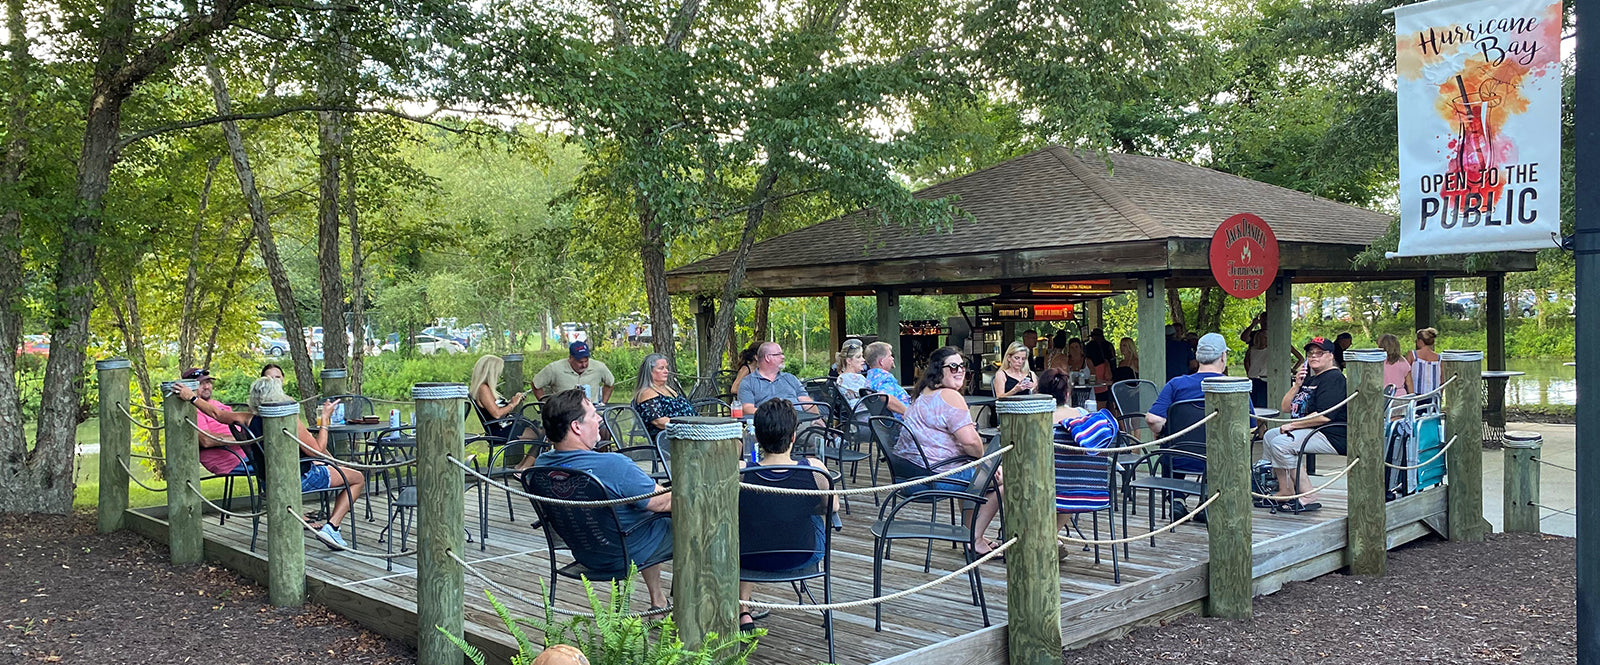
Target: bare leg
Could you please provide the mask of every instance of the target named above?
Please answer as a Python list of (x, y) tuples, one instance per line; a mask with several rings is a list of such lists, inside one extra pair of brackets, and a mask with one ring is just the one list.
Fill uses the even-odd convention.
[[(976, 521), (974, 525), (976, 537), (978, 542), (974, 544), (974, 551), (980, 555), (987, 554), (990, 550), (984, 536), (990, 524), (999, 511), (1002, 487), (997, 487), (995, 492), (991, 494), (987, 501), (979, 506), (977, 510)], [(981, 549), (976, 546), (980, 544), (984, 545)]]
[(328, 523), (332, 524), (336, 529), (341, 527), (343, 518), (350, 512), (353, 501), (361, 496), (364, 489), (365, 479), (361, 472), (337, 467), (329, 467), (329, 487), (342, 487), (348, 482), (349, 492), (339, 492), (330, 512)]
[(642, 569), (640, 573), (645, 583), (649, 595), (651, 607), (667, 607), (668, 599), (662, 588), (659, 564)]

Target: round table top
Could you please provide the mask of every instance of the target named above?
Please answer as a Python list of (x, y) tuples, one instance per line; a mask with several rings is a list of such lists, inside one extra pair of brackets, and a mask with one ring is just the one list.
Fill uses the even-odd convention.
[[(822, 418), (821, 414), (801, 408), (797, 408), (796, 411), (798, 423), (803, 423), (817, 420)], [(754, 417), (754, 413), (745, 413), (737, 419), (743, 422), (753, 422)]]
[(1252, 407), (1252, 415), (1258, 417), (1274, 418), (1280, 415), (1281, 411), (1277, 409), (1258, 407)]
[(328, 426), (328, 431), (332, 433), (371, 433), (391, 428), (391, 425), (386, 422), (370, 423), (348, 423)]
[(964, 395), (965, 402), (969, 406), (977, 406), (995, 403), (996, 398), (991, 395), (980, 395)]
[(1506, 379), (1512, 377), (1525, 375), (1526, 373), (1522, 371), (1491, 370), (1481, 372), (1481, 377), (1487, 379)]

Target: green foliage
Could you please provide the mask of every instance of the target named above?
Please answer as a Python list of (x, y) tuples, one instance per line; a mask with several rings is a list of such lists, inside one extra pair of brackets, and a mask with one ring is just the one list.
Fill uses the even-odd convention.
[[(602, 599), (590, 580), (582, 580), (593, 616), (562, 616), (555, 613), (546, 596), (543, 617), (514, 616), (490, 591), (484, 590), (497, 615), (518, 644), (519, 652), (511, 661), (512, 665), (528, 665), (545, 648), (562, 644), (578, 647), (593, 665), (742, 665), (749, 660), (765, 630), (760, 628), (753, 634), (736, 633), (732, 636), (709, 635), (700, 649), (688, 649), (679, 637), (670, 615), (649, 619), (633, 614), (630, 609), (632, 585), (632, 574), (609, 584), (607, 597)], [(445, 633), (475, 664), (484, 665), (484, 655), (455, 636)], [(523, 630), (524, 625), (542, 632), (543, 646), (536, 646)]]

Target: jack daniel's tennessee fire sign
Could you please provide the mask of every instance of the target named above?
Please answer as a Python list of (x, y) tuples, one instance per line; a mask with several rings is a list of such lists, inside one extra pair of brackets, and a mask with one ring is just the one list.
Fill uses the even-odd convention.
[(1260, 217), (1249, 213), (1240, 213), (1228, 218), (1214, 232), (1209, 251), (1210, 266), (1217, 283), (1231, 296), (1242, 299), (1253, 298), (1262, 294), (1275, 279), (1279, 266), (1279, 248), (1274, 232)]

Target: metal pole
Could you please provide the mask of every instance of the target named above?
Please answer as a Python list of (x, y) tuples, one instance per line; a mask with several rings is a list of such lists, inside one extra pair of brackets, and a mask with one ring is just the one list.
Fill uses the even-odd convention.
[[(1575, 40), (1574, 150), (1576, 154), (1573, 190), (1576, 204), (1575, 230), (1576, 302), (1576, 382), (1579, 387), (1576, 411), (1576, 496), (1595, 496), (1600, 490), (1600, 477), (1594, 470), (1600, 450), (1600, 413), (1595, 396), (1581, 386), (1600, 386), (1600, 358), (1591, 351), (1600, 340), (1595, 331), (1600, 322), (1600, 292), (1593, 286), (1600, 283), (1600, 114), (1600, 53), (1596, 53), (1596, 39)], [(1580, 501), (1576, 508), (1577, 560), (1577, 648), (1579, 665), (1600, 665), (1600, 580), (1600, 556), (1594, 536), (1600, 529), (1600, 506), (1594, 501)], [(1600, 17), (1600, 0), (1575, 0), (1574, 13)]]

